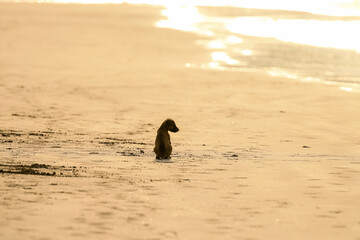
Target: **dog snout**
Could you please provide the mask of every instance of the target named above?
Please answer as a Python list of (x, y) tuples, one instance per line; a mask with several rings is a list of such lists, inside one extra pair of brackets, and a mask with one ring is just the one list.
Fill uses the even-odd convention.
[(178, 132), (180, 130), (176, 127), (172, 129), (172, 132)]

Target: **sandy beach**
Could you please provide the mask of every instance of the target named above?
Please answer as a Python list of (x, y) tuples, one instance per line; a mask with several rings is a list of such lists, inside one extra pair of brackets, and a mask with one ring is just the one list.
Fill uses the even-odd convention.
[[(341, 91), (339, 87), (272, 77), (259, 73), (230, 72), (185, 67), (185, 63), (201, 64), (209, 61), (210, 53), (194, 43), (201, 38), (195, 34), (153, 27), (161, 17), (161, 8), (141, 5), (69, 5), (0, 3), (0, 239), (137, 239), (239, 239), (250, 240), (273, 239), (293, 239), (360, 240), (360, 93)], [(171, 134), (173, 153), (171, 161), (156, 161), (153, 149), (157, 129), (166, 118), (173, 118), (181, 131)]]

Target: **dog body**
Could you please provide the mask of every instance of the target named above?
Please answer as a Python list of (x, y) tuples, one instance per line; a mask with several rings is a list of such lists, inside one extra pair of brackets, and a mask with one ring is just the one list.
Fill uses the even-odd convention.
[(156, 159), (168, 159), (172, 158), (170, 156), (172, 152), (172, 148), (170, 138), (168, 131), (174, 132), (178, 132), (179, 130), (176, 125), (174, 121), (171, 119), (166, 119), (162, 124), (159, 129), (158, 129), (156, 138), (155, 143), (154, 151), (156, 155)]

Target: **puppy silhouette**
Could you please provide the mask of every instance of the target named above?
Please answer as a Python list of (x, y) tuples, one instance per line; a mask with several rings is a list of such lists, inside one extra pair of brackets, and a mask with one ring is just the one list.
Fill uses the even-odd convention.
[(168, 131), (174, 132), (178, 132), (179, 130), (176, 125), (174, 121), (171, 119), (166, 119), (162, 124), (159, 129), (158, 129), (156, 138), (155, 143), (154, 151), (156, 155), (156, 159), (168, 159), (172, 158), (170, 156), (172, 152), (172, 148), (170, 138)]

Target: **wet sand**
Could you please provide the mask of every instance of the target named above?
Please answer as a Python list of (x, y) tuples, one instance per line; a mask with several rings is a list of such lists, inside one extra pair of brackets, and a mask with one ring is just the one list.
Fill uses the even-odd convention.
[[(263, 239), (360, 239), (359, 199), (360, 195), (360, 94), (340, 91), (338, 87), (299, 82), (252, 73), (230, 72), (185, 68), (185, 63), (203, 63), (209, 61), (209, 52), (195, 45), (198, 35), (152, 27), (161, 17), (157, 7), (122, 5), (61, 5), (5, 4), (0, 5), (0, 193), (0, 239), (6, 239)], [(152, 151), (157, 129), (163, 120), (172, 117), (180, 129), (179, 133), (171, 134), (173, 153), (172, 161), (156, 161)]]

